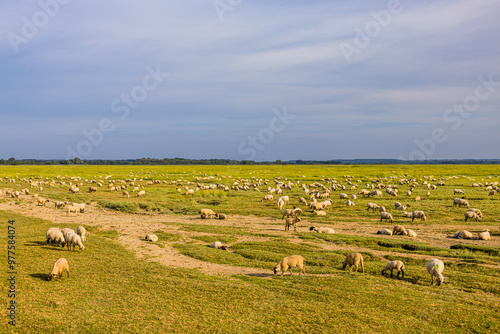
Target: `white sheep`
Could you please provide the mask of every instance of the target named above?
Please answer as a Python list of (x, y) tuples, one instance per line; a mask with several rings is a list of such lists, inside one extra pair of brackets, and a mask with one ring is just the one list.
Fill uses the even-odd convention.
[(45, 199), (39, 198), (37, 200), (37, 205), (40, 206), (45, 206), (46, 203), (50, 202), (49, 199)]
[(463, 239), (472, 239), (473, 236), (471, 232), (464, 230), (455, 233), (452, 238)]
[(294, 226), (294, 231), (296, 231), (297, 223), (301, 221), (301, 218), (297, 217), (293, 217), (295, 218), (287, 218), (285, 222), (285, 231), (289, 230), (290, 228), (290, 226)]
[(364, 266), (362, 254), (358, 253), (350, 253), (352, 254), (348, 254), (342, 263), (342, 269), (344, 270), (346, 266), (349, 268), (349, 272), (351, 272), (353, 266), (355, 268), (355, 272), (359, 271), (358, 270), (358, 265), (361, 264), (362, 271), (364, 274)]
[(477, 222), (478, 221), (480, 222), (482, 220), (480, 216), (475, 212), (471, 211), (466, 211), (464, 214), (465, 218), (465, 222), (467, 222), (468, 219), (470, 219)]
[(82, 242), (80, 236), (73, 232), (67, 232), (65, 236), (67, 243), (67, 247), (69, 251), (71, 245), (72, 247), (73, 245), (73, 252), (77, 244), (81, 253), (85, 248), (85, 247)]
[(146, 195), (146, 192), (144, 190), (140, 190), (142, 191), (139, 191), (137, 195), (138, 197), (142, 197)]
[(406, 229), (407, 233), (407, 236), (410, 237), (414, 238), (418, 236), (417, 235), (416, 232), (410, 229)]
[(199, 209), (199, 214), (201, 214), (201, 218), (217, 218), (218, 216), (218, 214), (212, 210), (210, 209), (201, 209), (200, 211)]
[(367, 210), (368, 212), (371, 208), (373, 211), (373, 212), (379, 208), (379, 206), (377, 204), (373, 203), (367, 203)]
[(294, 205), (293, 209), (285, 209), (283, 213), (282, 220), (285, 216), (290, 217), (296, 217), (303, 212), (302, 211), (300, 208), (296, 208)]
[(389, 212), (380, 212), (380, 222), (385, 219), (386, 223), (389, 219), (390, 220), (391, 224), (394, 220), (392, 216)]
[(59, 278), (62, 278), (63, 272), (67, 270), (67, 277), (71, 276), (70, 275), (69, 269), (69, 265), (66, 259), (65, 258), (61, 258), (57, 260), (56, 260), (53, 266), (51, 273), (49, 274), (47, 279), (51, 281), (57, 276), (59, 276)]
[(458, 204), (458, 207), (465, 206), (468, 208), (469, 208), (469, 204), (467, 200), (459, 198), (455, 198), (453, 204), (453, 206), (457, 206)]
[(394, 205), (396, 209), (401, 206), (403, 205), (399, 202), (395, 202)]
[(438, 286), (442, 284), (444, 282), (445, 278), (442, 274), (442, 273), (444, 269), (444, 264), (441, 260), (437, 259), (431, 259), (426, 266), (427, 270), (431, 276), (431, 285), (433, 284), (434, 276), (436, 276), (436, 285)]
[(266, 195), (260, 200), (263, 201), (269, 201), (273, 200), (273, 195), (269, 194), (267, 195)]
[(414, 221), (415, 218), (420, 218), (422, 222), (426, 220), (426, 216), (424, 212), (422, 211), (413, 211), (411, 214), (412, 221)]
[(158, 237), (154, 234), (149, 234), (145, 236), (145, 240), (151, 242), (156, 242), (158, 241)]
[(324, 227), (316, 227), (312, 226), (311, 228), (310, 226), (310, 231), (314, 231), (313, 230), (318, 233), (326, 233), (333, 234), (335, 233), (333, 229), (332, 228)]
[(475, 212), (478, 216), (479, 217), (482, 219), (483, 218), (483, 214), (482, 213), (479, 209), (473, 208), (469, 208), (468, 211)]
[(126, 190), (125, 189), (122, 193), (123, 197), (130, 198), (130, 195), (128, 191)]
[(58, 246), (62, 245), (63, 248), (66, 244), (66, 241), (63, 234), (60, 229), (54, 228), (49, 228), (46, 233), (46, 241), (47, 245), (54, 245)]
[(299, 267), (301, 270), (299, 275), (304, 274), (305, 274), (304, 258), (302, 256), (298, 255), (291, 255), (293, 256), (286, 257), (281, 260), (274, 268), (274, 274), (277, 274), (280, 269), (281, 271), (281, 276), (283, 276), (284, 272), (288, 270), (289, 270), (291, 276), (292, 275), (292, 268), (297, 267)]
[(78, 226), (76, 230), (76, 232), (81, 238), (82, 242), (85, 242), (86, 240), (86, 229), (82, 226)]
[(491, 236), (489, 232), (489, 229), (485, 229), (484, 231), (479, 233), (478, 235), (478, 239), (481, 240), (490, 240), (491, 238)]
[(320, 216), (326, 216), (326, 212), (322, 210), (313, 210), (313, 214)]
[(220, 241), (217, 241), (213, 242), (210, 246), (211, 248), (218, 249), (227, 250), (227, 247), (223, 245), (222, 244)]
[(463, 194), (464, 196), (464, 191), (460, 189), (454, 189), (454, 194)]
[(377, 234), (387, 235), (391, 235), (392, 236), (393, 234), (391, 230), (389, 229), (382, 229), (384, 230), (377, 231)]
[(380, 212), (386, 212), (386, 210), (385, 206), (379, 206), (379, 208), (378, 208)]
[(346, 206), (350, 206), (348, 207), (353, 206), (356, 204), (352, 201), (350, 200), (349, 200), (346, 201)]
[(402, 278), (404, 278), (405, 271), (405, 267), (403, 262), (398, 260), (393, 260), (395, 261), (391, 261), (388, 263), (386, 265), (382, 270), (382, 275), (386, 275), (385, 274), (389, 269), (391, 272), (390, 277), (393, 277), (393, 271), (394, 269), (397, 270), (397, 276), (395, 277), (399, 277), (400, 273), (402, 273)]
[(339, 196), (340, 199), (348, 199), (348, 195), (344, 193), (340, 193)]
[(405, 235), (405, 237), (408, 233), (404, 227), (400, 225), (395, 225), (393, 229), (393, 235), (400, 235), (398, 234)]
[(71, 205), (73, 206), (68, 206), (67, 209), (67, 215), (68, 217), (70, 213), (72, 212), (76, 213), (75, 214), (76, 217), (80, 211), (80, 207), (76, 206), (75, 206)]

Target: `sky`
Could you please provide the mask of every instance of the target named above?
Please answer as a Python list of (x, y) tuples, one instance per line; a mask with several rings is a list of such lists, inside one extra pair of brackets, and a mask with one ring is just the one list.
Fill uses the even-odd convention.
[(0, 6), (0, 158), (33, 159), (119, 159), (153, 158), (224, 159), (264, 161), (287, 160), (323, 160), (369, 158), (417, 160), (433, 159), (500, 158), (500, 2), (496, 0), (411, 1), (407, 0), (374, 1), (222, 0), (151, 0), (145, 1), (117, 0), (42, 0), (38, 1), (1, 1)]

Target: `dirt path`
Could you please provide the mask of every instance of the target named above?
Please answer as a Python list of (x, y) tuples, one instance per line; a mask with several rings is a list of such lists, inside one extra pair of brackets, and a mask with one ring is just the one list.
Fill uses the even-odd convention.
[[(198, 224), (220, 226), (244, 227), (258, 233), (285, 236), (292, 242), (300, 243), (305, 242), (289, 232), (285, 232), (283, 228), (284, 224), (278, 219), (249, 216), (232, 216), (226, 220), (202, 220), (198, 217), (190, 216), (147, 214), (130, 214), (108, 210), (93, 206), (87, 208), (85, 213), (77, 216), (67, 216), (66, 212), (49, 206), (45, 207), (29, 203), (16, 204), (12, 201), (0, 203), (0, 210), (9, 211), (28, 216), (52, 221), (55, 225), (82, 224), (96, 227), (103, 231), (114, 230), (120, 232), (117, 242), (135, 253), (138, 258), (148, 261), (154, 261), (170, 267), (197, 269), (206, 274), (213, 275), (227, 275), (242, 274), (266, 278), (272, 276), (272, 270), (237, 267), (212, 263), (198, 260), (182, 254), (175, 248), (166, 243), (161, 247), (153, 243), (148, 243), (143, 240), (144, 236), (158, 230), (181, 235), (183, 239), (179, 242), (197, 241), (193, 236), (207, 233), (188, 232), (180, 229), (178, 223), (187, 224)], [(447, 248), (451, 245), (461, 242), (471, 244), (481, 244), (480, 240), (459, 240), (447, 238), (447, 231), (465, 229), (457, 226), (435, 225), (418, 225), (412, 228), (418, 233), (417, 241), (427, 242), (434, 246)], [(332, 224), (337, 233), (365, 236), (372, 236), (380, 229), (380, 225), (363, 223), (340, 223), (336, 222)], [(353, 246), (341, 247), (331, 243), (317, 244), (329, 250), (338, 250), (367, 251), (383, 259), (388, 255), (401, 255), (408, 257), (430, 260), (430, 256), (407, 253), (403, 254), (391, 251), (382, 251), (361, 248)], [(239, 236), (237, 241), (264, 241), (265, 237)], [(488, 242), (488, 246), (500, 247), (500, 238), (494, 238)], [(303, 232), (308, 231), (309, 223), (305, 222), (297, 230)], [(407, 238), (401, 236), (387, 238)]]

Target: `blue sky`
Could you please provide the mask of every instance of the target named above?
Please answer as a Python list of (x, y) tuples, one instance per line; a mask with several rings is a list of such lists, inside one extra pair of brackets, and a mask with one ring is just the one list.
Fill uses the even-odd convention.
[(236, 0), (160, 1), (114, 1), (39, 0), (0, 3), (0, 96), (2, 102), (0, 124), (0, 158), (66, 159), (76, 155), (83, 159), (122, 159), (148, 157), (219, 158), (264, 161), (302, 159), (397, 158), (417, 160), (447, 158), (499, 158), (500, 88), (500, 2), (493, 0), (459, 1), (263, 1)]

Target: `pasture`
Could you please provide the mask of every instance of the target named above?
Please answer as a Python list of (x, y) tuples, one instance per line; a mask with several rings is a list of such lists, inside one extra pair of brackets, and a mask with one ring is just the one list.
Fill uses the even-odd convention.
[[(4, 311), (0, 331), (7, 333), (47, 332), (52, 333), (140, 333), (144, 332), (191, 333), (381, 333), (385, 332), (432, 333), (495, 333), (500, 331), (498, 312), (500, 308), (500, 194), (491, 194), (500, 180), (500, 168), (495, 165), (380, 165), (345, 166), (248, 165), (232, 166), (0, 166), (0, 220), (3, 227), (0, 239), (5, 248), (8, 242), (7, 223), (13, 218), (16, 229), (16, 326), (8, 325), (8, 311)], [(76, 230), (80, 224), (88, 230), (84, 252), (46, 245), (45, 233), (49, 227), (68, 227)], [(285, 231), (283, 212), (276, 204), (280, 195), (273, 193), (273, 200), (263, 200), (269, 189), (281, 188), (290, 201), (284, 208), (300, 207), (303, 211), (296, 230)], [(295, 254), (304, 256), (306, 275), (300, 276), (296, 267), (293, 275), (273, 275), (273, 267), (283, 258)], [(432, 257), (444, 261), (445, 284), (432, 287), (425, 266)], [(346, 255), (354, 252), (363, 254), (365, 273), (351, 273), (340, 264)], [(311, 195), (317, 189), (319, 202), (332, 199), (325, 216), (316, 216), (307, 205), (299, 204), (299, 196), (311, 203)], [(68, 259), (71, 275), (51, 282), (45, 279), (59, 257)], [(482, 221), (464, 220), (465, 207), (453, 206), (453, 199), (462, 197), (483, 213)], [(391, 260), (403, 260), (406, 268), (405, 278), (383, 276), (380, 271)], [(400, 224), (416, 232), (418, 237), (379, 235), (376, 231)], [(406, 218), (394, 205), (396, 201), (409, 206), (406, 211), (425, 211), (426, 220)], [(56, 201), (86, 204), (85, 211), (76, 215), (54, 205)], [(379, 211), (367, 211), (367, 202), (383, 206), (393, 215), (394, 222), (381, 222)], [(228, 215), (227, 219), (201, 219), (198, 211), (205, 208)], [(8, 281), (3, 279), (1, 301), (6, 307), (10, 301)], [(365, 197), (359, 193), (363, 189), (382, 191), (381, 198)], [(334, 228), (335, 234), (310, 232), (310, 226)], [(450, 238), (460, 230), (471, 231), (473, 239)], [(207, 247), (216, 240), (228, 246), (227, 251)], [(486, 228), (490, 230), (491, 240), (480, 240), (476, 237)], [(149, 243), (142, 239), (151, 232), (158, 236), (159, 242)], [(3, 273), (7, 272), (7, 253), (1, 255)], [(349, 207), (339, 193), (344, 193), (356, 204)], [(387, 190), (390, 185), (397, 186), (398, 196), (390, 195)], [(50, 200), (44, 205), (37, 205), (40, 198)], [(70, 186), (78, 186), (78, 192), (69, 191)], [(464, 194), (454, 194), (455, 189), (463, 190)], [(9, 195), (19, 190), (19, 196)]]

